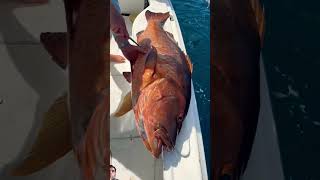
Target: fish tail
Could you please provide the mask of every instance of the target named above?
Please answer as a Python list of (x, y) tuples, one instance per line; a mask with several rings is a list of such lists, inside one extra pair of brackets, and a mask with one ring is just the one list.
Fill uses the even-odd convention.
[(148, 10), (147, 10), (145, 14), (147, 21), (152, 21), (150, 20), (155, 21), (160, 23), (164, 23), (170, 16), (170, 13), (169, 12), (163, 13), (155, 13)]
[(96, 108), (91, 118), (85, 135), (80, 145), (78, 152), (77, 152), (80, 165), (85, 180), (92, 180), (98, 167), (103, 168), (105, 165), (105, 157), (108, 157), (106, 148), (108, 147), (107, 142), (107, 129), (108, 131), (107, 123), (107, 119), (109, 111), (109, 100), (108, 96), (105, 96), (100, 104)]

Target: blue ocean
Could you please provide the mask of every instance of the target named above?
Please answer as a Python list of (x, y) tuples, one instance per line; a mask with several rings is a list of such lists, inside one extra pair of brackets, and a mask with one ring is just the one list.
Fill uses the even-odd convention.
[(320, 89), (319, 77), (320, 58), (319, 54), (320, 30), (320, 20), (319, 1), (309, 1), (303, 2), (295, 0), (283, 0), (277, 1), (263, 0), (265, 6), (266, 22), (266, 28), (265, 43), (263, 51), (263, 55), (266, 66), (266, 71), (274, 114), (280, 150), (283, 169), (286, 180), (320, 180), (320, 119), (318, 114), (319, 108), (318, 102)]
[(208, 2), (205, 0), (171, 0), (173, 5), (177, 16), (184, 39), (185, 44), (187, 52), (193, 64), (193, 83), (195, 90), (197, 105), (199, 113), (200, 122), (204, 144), (205, 155), (206, 155), (208, 174), (210, 169), (210, 109), (210, 10)]

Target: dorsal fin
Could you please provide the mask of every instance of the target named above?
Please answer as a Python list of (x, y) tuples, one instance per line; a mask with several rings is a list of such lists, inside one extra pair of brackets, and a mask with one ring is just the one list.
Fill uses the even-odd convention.
[(251, 0), (251, 6), (254, 13), (257, 25), (257, 28), (259, 32), (261, 47), (262, 47), (264, 39), (265, 27), (265, 20), (264, 7), (261, 5), (260, 0)]

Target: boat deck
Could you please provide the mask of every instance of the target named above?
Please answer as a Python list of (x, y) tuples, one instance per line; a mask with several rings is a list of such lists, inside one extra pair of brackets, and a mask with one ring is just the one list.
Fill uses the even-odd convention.
[(56, 65), (39, 41), (39, 36), (41, 32), (66, 32), (64, 6), (62, 0), (54, 0), (45, 5), (27, 6), (16, 1), (10, 0), (0, 1), (0, 94), (0, 98), (4, 100), (0, 107), (0, 180), (55, 180), (60, 179), (79, 180), (79, 173), (75, 159), (71, 152), (48, 167), (43, 170), (26, 177), (10, 177), (5, 174), (7, 169), (15, 162), (23, 157), (25, 157), (37, 135), (44, 114), (55, 99), (66, 91), (66, 73)]

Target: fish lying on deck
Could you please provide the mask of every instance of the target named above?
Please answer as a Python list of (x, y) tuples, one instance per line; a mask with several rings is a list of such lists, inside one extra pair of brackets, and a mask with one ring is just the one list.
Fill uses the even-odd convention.
[(191, 76), (192, 66), (190, 60), (180, 49), (171, 34), (163, 29), (163, 25), (170, 16), (169, 12), (165, 13), (154, 13), (147, 10), (145, 14), (148, 24), (144, 32), (137, 33), (137, 41), (139, 45), (149, 50), (147, 54), (140, 55), (135, 61), (131, 61), (131, 73), (124, 71), (124, 75), (128, 81), (132, 83), (132, 91), (128, 93), (123, 102), (119, 107), (117, 111), (114, 115), (118, 117), (123, 115), (132, 108), (135, 115), (136, 127), (147, 149), (151, 152), (154, 157), (158, 158), (163, 148), (169, 150), (174, 148), (176, 137), (181, 128), (184, 119), (188, 111), (191, 93)]
[(213, 83), (212, 95), (213, 99), (212, 113), (213, 117), (213, 162), (214, 174), (213, 179), (218, 180), (238, 180), (245, 170), (250, 156), (259, 116), (260, 102), (260, 93), (259, 62), (262, 45), (264, 28), (264, 14), (263, 9), (258, 0), (247, 0), (243, 1), (233, 0), (221, 0), (214, 3), (213, 26), (213, 69), (212, 73)]
[[(109, 51), (106, 59), (105, 45), (108, 41), (107, 34), (107, 6), (105, 2), (101, 0), (83, 0), (79, 1), (65, 0), (65, 4), (67, 20), (68, 34), (64, 33), (56, 33), (50, 40), (50, 33), (42, 34), (41, 39), (45, 46), (53, 57), (54, 61), (58, 63), (63, 69), (68, 68), (68, 78), (69, 90), (67, 94), (61, 97), (54, 103), (45, 116), (44, 123), (28, 157), (21, 162), (11, 173), (13, 175), (28, 175), (37, 171), (49, 165), (73, 149), (78, 160), (81, 172), (81, 179), (86, 180), (92, 180), (97, 178), (97, 170), (109, 164), (109, 146), (108, 142), (109, 136), (109, 82), (107, 70), (108, 67)], [(104, 169), (107, 177), (110, 171)], [(92, 27), (98, 27), (92, 33)], [(69, 54), (66, 52), (69, 48)], [(49, 40), (45, 38), (49, 36)]]

